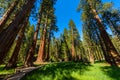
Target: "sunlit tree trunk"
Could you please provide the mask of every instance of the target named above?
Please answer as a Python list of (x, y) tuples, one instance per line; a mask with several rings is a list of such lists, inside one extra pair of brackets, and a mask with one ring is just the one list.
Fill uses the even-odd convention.
[(48, 20), (47, 15), (46, 18), (45, 27), (43, 29), (43, 33), (41, 37), (40, 45), (38, 53), (38, 56), (36, 62), (38, 63), (43, 62), (43, 58), (44, 54), (45, 50), (44, 52), (45, 46), (46, 36), (47, 32), (47, 28)]
[(33, 66), (33, 59), (35, 51), (37, 39), (38, 36), (39, 28), (38, 26), (40, 26), (41, 19), (39, 19), (38, 22), (38, 24), (35, 32), (34, 35), (33, 39), (32, 44), (28, 52), (27, 56), (25, 60), (24, 66), (27, 67)]
[(40, 63), (38, 62), (43, 62), (43, 58), (45, 45), (45, 39), (46, 29), (44, 29), (44, 34), (43, 32), (42, 38), (40, 42), (40, 45), (38, 54), (37, 61), (36, 62)]
[(34, 35), (31, 47), (30, 47), (29, 51), (25, 60), (24, 66), (27, 67), (33, 66), (33, 59), (35, 51), (37, 39), (40, 27), (42, 17), (42, 13), (43, 5), (41, 3), (42, 7), (41, 5), (40, 15), (40, 19), (39, 17), (38, 22), (36, 30), (34, 33)]
[(72, 41), (71, 53), (72, 55), (72, 60), (75, 61), (75, 52), (74, 41)]
[(48, 52), (48, 45), (47, 47), (48, 43), (48, 28), (46, 26), (46, 31), (44, 44), (44, 46), (43, 50), (44, 48), (43, 53), (43, 58), (42, 56), (43, 61), (46, 61), (46, 57)]

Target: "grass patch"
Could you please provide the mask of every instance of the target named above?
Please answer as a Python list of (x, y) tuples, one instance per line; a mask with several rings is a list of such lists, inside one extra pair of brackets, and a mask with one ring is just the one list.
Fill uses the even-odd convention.
[(44, 67), (40, 68), (39, 69), (32, 72), (27, 75), (23, 78), (21, 79), (24, 80), (78, 80), (79, 79), (79, 75), (82, 74), (83, 74), (84, 71), (88, 70), (89, 72), (88, 66), (89, 66), (91, 65), (87, 65), (82, 63), (66, 62), (62, 62), (64, 63), (57, 63), (45, 65)]
[(63, 62), (65, 63), (57, 63), (45, 65), (45, 66), (34, 71), (28, 74), (20, 80), (120, 80), (120, 68), (115, 67), (111, 66), (110, 66), (107, 64), (103, 62), (102, 63), (98, 63), (98, 62), (92, 65), (82, 64), (84, 63), (67, 62)]

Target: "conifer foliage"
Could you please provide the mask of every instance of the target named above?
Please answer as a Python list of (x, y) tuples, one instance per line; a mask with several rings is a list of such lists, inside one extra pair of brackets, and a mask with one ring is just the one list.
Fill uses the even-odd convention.
[[(1, 0), (0, 2), (6, 4), (4, 5), (0, 4), (0, 64), (6, 64), (5, 68), (8, 69), (17, 67), (17, 63), (24, 65), (24, 67), (30, 67), (34, 66), (34, 63), (39, 64), (46, 62), (57, 62), (80, 61), (86, 63), (90, 63), (94, 64), (95, 61), (105, 61), (111, 65), (114, 66), (119, 66), (120, 64), (120, 14), (120, 10), (119, 9), (115, 9), (113, 8), (113, 4), (109, 2), (103, 3), (102, 0), (80, 0), (77, 10), (81, 12), (80, 14), (82, 25), (82, 34), (79, 34), (79, 30), (77, 30), (81, 27), (76, 26), (76, 22), (74, 20), (70, 19), (67, 26), (64, 29), (63, 33), (61, 33), (60, 37), (57, 37), (53, 34), (58, 31), (61, 26), (57, 26), (57, 18), (55, 14), (55, 5), (57, 1), (58, 0)], [(35, 24), (37, 25), (31, 25), (32, 21), (31, 19), (32, 17), (36, 20), (32, 20), (38, 23)], [(112, 35), (110, 36), (108, 32), (107, 33), (107, 29), (110, 29), (112, 31)], [(38, 3), (40, 5), (35, 5)]]

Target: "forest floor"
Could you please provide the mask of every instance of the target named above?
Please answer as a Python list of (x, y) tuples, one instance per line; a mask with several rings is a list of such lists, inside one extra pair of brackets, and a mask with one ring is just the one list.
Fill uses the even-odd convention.
[(85, 64), (81, 62), (61, 62), (59, 63), (45, 63), (41, 64), (45, 66), (41, 67), (39, 66), (41, 65), (37, 65), (37, 67), (25, 69), (23, 71), (16, 74), (15, 73), (15, 69), (5, 70), (3, 70), (3, 66), (5, 65), (0, 66), (0, 73), (1, 77), (3, 75), (12, 76), (7, 79), (12, 80), (17, 80), (21, 78), (22, 77), (24, 77), (20, 80), (120, 80), (120, 68), (112, 66), (111, 66), (108, 64), (104, 62), (97, 62), (94, 64)]
[(97, 62), (94, 64), (93, 65), (89, 64), (85, 64), (81, 62), (62, 62), (62, 63), (46, 64), (45, 66), (33, 71), (29, 73), (24, 77), (20, 80), (120, 80), (120, 68), (108, 65), (107, 63), (103, 62)]

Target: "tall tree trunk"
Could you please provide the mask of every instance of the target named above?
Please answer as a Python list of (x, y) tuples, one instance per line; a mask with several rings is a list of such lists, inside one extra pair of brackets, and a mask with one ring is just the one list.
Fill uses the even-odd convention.
[(94, 63), (94, 57), (93, 52), (92, 45), (89, 45), (88, 51), (89, 53), (89, 60), (93, 65)]
[(46, 37), (47, 31), (47, 29), (48, 19), (46, 15), (46, 20), (45, 27), (43, 29), (43, 33), (41, 38), (40, 45), (38, 53), (38, 56), (36, 62), (38, 63), (43, 62), (43, 57), (45, 50), (44, 52), (45, 46)]
[(43, 4), (42, 4), (40, 12), (40, 19), (39, 17), (38, 22), (36, 30), (34, 33), (34, 35), (31, 47), (30, 47), (29, 51), (25, 60), (24, 66), (27, 67), (33, 66), (33, 59), (35, 51), (37, 39), (40, 27), (42, 16), (42, 14)]
[(26, 19), (26, 20), (21, 27), (21, 30), (18, 36), (18, 37), (15, 48), (11, 57), (9, 61), (8, 62), (8, 63), (5, 68), (7, 69), (11, 68), (15, 68), (17, 65), (17, 60), (20, 49), (21, 44), (24, 37), (25, 28), (26, 28), (28, 21), (28, 19)]
[(69, 49), (66, 37), (63, 35), (64, 41), (66, 45), (66, 47), (68, 51), (67, 52), (68, 60), (69, 62), (71, 57), (70, 53), (70, 49)]
[[(5, 57), (7, 53), (11, 46), (10, 44), (8, 47), (8, 45), (11, 41), (11, 45), (15, 39), (15, 38), (18, 33), (21, 27), (18, 26), (23, 22), (23, 21), (29, 13), (33, 6), (35, 1), (37, 0), (27, 0), (27, 1), (23, 6), (21, 10), (19, 11), (18, 15), (14, 18), (13, 22), (9, 25), (7, 29), (0, 37), (0, 57), (1, 61), (0, 59), (0, 65), (3, 61), (3, 60)], [(13, 35), (14, 33), (15, 35)], [(16, 36), (14, 37), (12, 36)], [(12, 42), (11, 40), (12, 38)]]
[(32, 44), (29, 50), (25, 60), (24, 66), (27, 67), (33, 66), (33, 59), (35, 51), (37, 39), (40, 25), (41, 19), (39, 19), (38, 22), (36, 30), (34, 33), (34, 37), (33, 38)]
[[(91, 5), (90, 6), (91, 7), (91, 10), (94, 15), (94, 18), (96, 21), (98, 25), (98, 28), (100, 32), (100, 35), (101, 35), (102, 39), (106, 47), (107, 54), (111, 55), (112, 58), (114, 59), (110, 64), (113, 65), (117, 66), (118, 63), (120, 63), (120, 57), (116, 49), (115, 48), (113, 44), (111, 41), (107, 33), (105, 30), (101, 20), (99, 17), (97, 13), (96, 10), (91, 7)], [(115, 61), (114, 60), (115, 60)]]
[(46, 42), (48, 42), (46, 55), (45, 60), (48, 61), (49, 61), (49, 57), (50, 53), (49, 55), (50, 50), (50, 46), (51, 36), (50, 32), (51, 34), (51, 28), (48, 36), (48, 41)]
[(102, 53), (101, 53), (99, 45), (97, 46), (96, 46), (95, 50), (96, 48), (96, 54), (98, 57), (98, 59), (96, 60), (102, 61), (103, 60)]
[(73, 27), (71, 32), (72, 34), (72, 38), (71, 42), (72, 40), (71, 47), (71, 53), (72, 61), (75, 61), (75, 47), (74, 40), (74, 36)]
[(46, 59), (47, 54), (48, 50), (47, 52), (48, 48), (47, 49), (48, 45), (47, 47), (48, 41), (47, 43), (48, 39), (48, 29), (46, 28), (45, 41), (44, 43), (45, 47), (44, 45), (43, 56), (43, 61), (47, 60)]
[(72, 60), (75, 61), (75, 52), (74, 41), (72, 41), (72, 48), (71, 48)]
[(50, 47), (51, 35), (52, 26), (50, 24), (50, 29), (48, 35), (48, 42), (47, 40), (48, 44), (47, 47), (46, 58), (45, 56), (46, 61), (49, 61), (50, 49)]
[(11, 15), (12, 13), (15, 9), (15, 8), (17, 5), (19, 1), (20, 0), (15, 0), (17, 1), (14, 1), (5, 13), (0, 21), (0, 32), (1, 32), (3, 28), (5, 25), (5, 24)]
[(40, 45), (38, 55), (36, 62), (39, 62), (37, 63), (42, 62), (43, 62), (43, 58), (45, 45), (45, 42), (46, 38), (45, 40), (46, 29), (44, 27), (44, 34), (43, 32), (42, 38), (40, 42)]
[(88, 48), (89, 56), (89, 60), (93, 65), (94, 63), (94, 56), (93, 47), (94, 45), (91, 39), (92, 34), (91, 33), (89, 30), (90, 30), (90, 26), (86, 26), (88, 27), (88, 35), (89, 37), (87, 43), (89, 47)]
[(110, 62), (108, 61), (111, 61), (110, 58), (109, 54), (107, 54), (105, 45), (104, 45), (103, 41), (99, 35), (97, 31), (96, 32), (97, 36), (99, 40), (101, 48), (103, 52), (103, 54), (105, 58), (105, 59), (109, 64)]

